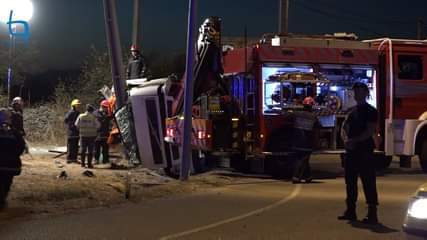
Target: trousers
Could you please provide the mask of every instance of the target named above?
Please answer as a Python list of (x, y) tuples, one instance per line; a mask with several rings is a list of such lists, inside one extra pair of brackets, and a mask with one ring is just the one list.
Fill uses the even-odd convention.
[(82, 137), (80, 138), (81, 144), (81, 165), (84, 166), (86, 161), (86, 152), (87, 154), (87, 162), (89, 167), (93, 166), (92, 165), (92, 161), (94, 149), (95, 139), (97, 137)]
[(68, 136), (67, 143), (67, 160), (72, 161), (77, 161), (78, 152), (78, 148), (79, 138), (78, 136)]
[(346, 192), (347, 196), (346, 201), (348, 208), (353, 209), (355, 208), (358, 197), (358, 178), (360, 177), (362, 184), (366, 202), (370, 206), (378, 206), (378, 197), (376, 185), (376, 176), (375, 165), (373, 155), (373, 150), (367, 149), (358, 149), (356, 150), (351, 150), (346, 152), (345, 159), (345, 174)]

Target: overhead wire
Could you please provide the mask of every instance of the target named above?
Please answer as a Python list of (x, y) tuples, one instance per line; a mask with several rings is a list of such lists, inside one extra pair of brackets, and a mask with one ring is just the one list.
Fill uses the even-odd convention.
[(374, 30), (370, 29), (367, 27), (366, 26), (355, 23), (354, 24), (354, 20), (352, 20), (346, 19), (339, 15), (317, 8), (311, 6), (303, 3), (300, 1), (294, 1), (292, 2), (299, 6), (313, 12), (330, 18), (339, 19), (344, 21), (349, 22), (349, 24), (367, 33), (377, 35), (385, 35)]
[[(337, 5), (331, 4), (326, 4), (323, 2), (316, 1), (316, 5), (319, 5), (319, 2), (322, 6), (326, 6), (328, 10), (329, 9), (333, 9), (334, 14), (342, 19), (343, 18), (350, 20), (367, 23), (374, 24), (397, 25), (395, 24), (404, 25), (411, 25), (415, 23), (416, 22), (415, 18), (413, 21), (405, 21), (399, 20), (399, 21), (388, 19), (380, 18), (377, 16), (367, 15), (360, 12), (356, 13), (352, 12), (350, 8), (344, 10), (344, 9), (337, 8)], [(313, 6), (312, 4), (306, 3), (301, 3), (305, 1), (303, 0), (292, 0), (293, 2), (297, 4), (301, 4), (307, 6)], [(337, 13), (341, 13), (343, 15), (335, 14)]]

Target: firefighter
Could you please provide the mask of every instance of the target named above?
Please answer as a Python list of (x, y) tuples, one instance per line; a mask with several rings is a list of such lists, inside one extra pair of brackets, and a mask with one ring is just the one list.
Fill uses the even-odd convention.
[(127, 72), (127, 79), (136, 79), (144, 77), (146, 69), (145, 63), (144, 59), (137, 46), (136, 45), (132, 45), (130, 51), (131, 51), (131, 55), (128, 61)]
[(14, 176), (20, 175), (21, 171), (21, 162), (20, 155), (24, 152), (25, 146), (25, 142), (22, 136), (22, 134), (15, 129), (11, 127), (11, 118), (12, 114), (9, 109), (4, 108), (0, 110), (0, 153), (1, 157), (0, 162), (0, 211), (6, 207), (6, 200), (12, 184)]
[(23, 102), (21, 97), (16, 97), (12, 99), (10, 111), (11, 111), (11, 126), (20, 134), (21, 134), (24, 138), (25, 134), (23, 119)]
[(79, 99), (74, 99), (71, 103), (71, 109), (66, 113), (65, 117), (64, 122), (67, 126), (67, 163), (77, 162), (78, 150), (79, 136), (79, 132), (74, 123), (80, 114), (80, 106), (81, 104)]
[(75, 125), (79, 131), (81, 150), (81, 166), (86, 167), (85, 163), (86, 161), (86, 152), (87, 154), (87, 168), (93, 168), (92, 161), (95, 141), (100, 124), (97, 119), (93, 113), (95, 109), (92, 105), (88, 104), (86, 106), (86, 112), (80, 114), (75, 122)]
[(293, 172), (292, 183), (300, 183), (303, 179), (308, 183), (312, 181), (311, 170), (309, 163), (309, 159), (313, 149), (313, 133), (317, 119), (316, 115), (312, 112), (312, 108), (315, 103), (313, 97), (306, 97), (303, 101), (303, 111), (294, 111), (294, 123), (293, 136), (294, 142), (293, 149), (296, 153), (293, 164)]
[(109, 146), (107, 142), (107, 140), (109, 136), (111, 128), (111, 119), (109, 111), (110, 105), (107, 99), (100, 102), (100, 108), (94, 113), (96, 117), (100, 124), (100, 128), (98, 130), (98, 134), (95, 143), (95, 159), (96, 163), (101, 163), (100, 161), (101, 151), (102, 153), (102, 163), (109, 163)]
[(366, 84), (358, 82), (353, 85), (352, 89), (354, 92), (354, 98), (357, 103), (357, 105), (350, 109), (342, 126), (341, 134), (346, 150), (344, 166), (345, 170), (345, 174), (346, 192), (347, 196), (346, 201), (347, 208), (342, 216), (337, 217), (340, 220), (348, 220), (353, 221), (357, 220), (356, 209), (356, 205), (358, 193), (358, 188), (357, 183), (359, 175), (360, 176), (366, 201), (368, 205), (368, 214), (362, 221), (367, 224), (378, 224), (377, 210), (378, 200), (376, 185), (376, 178), (375, 165), (373, 160), (374, 142), (373, 137), (376, 129), (378, 113), (376, 109), (367, 103), (366, 100), (369, 95), (369, 90)]

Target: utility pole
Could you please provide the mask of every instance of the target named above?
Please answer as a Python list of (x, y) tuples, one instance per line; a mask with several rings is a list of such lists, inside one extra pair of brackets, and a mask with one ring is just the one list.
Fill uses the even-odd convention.
[(418, 17), (417, 20), (417, 39), (420, 40), (424, 38), (424, 37), (423, 34), (424, 36), (423, 31), (424, 23), (421, 17)]
[(289, 0), (279, 0), (279, 33), (282, 35), (287, 35), (288, 33), (288, 22), (289, 4)]
[(187, 41), (186, 68), (186, 76), (184, 86), (184, 119), (182, 139), (181, 156), (180, 181), (187, 181), (189, 177), (190, 169), (192, 158), (191, 142), (192, 134), (192, 115), (193, 93), (193, 84), (194, 66), (195, 44), (195, 35), (196, 31), (195, 24), (197, 11), (196, 8), (197, 4), (197, 0), (189, 0), (188, 13)]
[(134, 45), (139, 46), (141, 41), (141, 36), (140, 31), (141, 33), (140, 24), (141, 26), (140, 17), (140, 1), (142, 0), (134, 0), (133, 11), (133, 21), (132, 40), (132, 45)]
[(118, 109), (124, 105), (126, 99), (125, 84), (123, 78), (123, 69), (122, 64), (123, 64), (121, 48), (120, 37), (117, 19), (116, 6), (116, 0), (103, 0), (104, 9), (105, 27), (111, 65), (112, 79), (113, 81), (116, 99), (116, 108)]

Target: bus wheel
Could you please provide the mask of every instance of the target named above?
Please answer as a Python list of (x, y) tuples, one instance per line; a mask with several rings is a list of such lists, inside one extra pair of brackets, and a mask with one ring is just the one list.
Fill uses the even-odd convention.
[(419, 155), (419, 157), (420, 165), (423, 171), (427, 173), (427, 138), (425, 139), (424, 139)]

